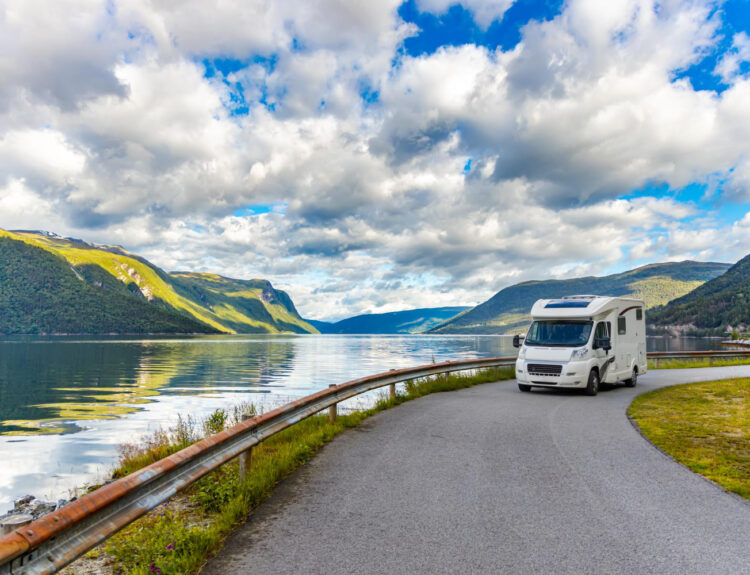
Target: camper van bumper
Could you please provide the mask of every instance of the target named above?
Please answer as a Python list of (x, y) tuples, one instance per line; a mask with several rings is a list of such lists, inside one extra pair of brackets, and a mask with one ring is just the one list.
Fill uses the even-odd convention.
[[(522, 360), (520, 359), (516, 361), (516, 378), (518, 382), (523, 384), (543, 387), (572, 388), (586, 388), (588, 381), (588, 375), (591, 367), (588, 361), (572, 362), (543, 362), (532, 360)], [(528, 365), (539, 365), (540, 363), (552, 367), (561, 366), (560, 375), (554, 375), (550, 373), (540, 374), (538, 371), (529, 373)], [(549, 372), (556, 371), (550, 368)]]

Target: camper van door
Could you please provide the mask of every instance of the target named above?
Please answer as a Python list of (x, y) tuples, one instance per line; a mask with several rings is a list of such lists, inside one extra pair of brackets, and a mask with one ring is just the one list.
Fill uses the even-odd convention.
[(611, 322), (605, 321), (598, 321), (595, 327), (594, 340), (595, 343), (599, 342), (603, 338), (609, 338), (613, 349), (609, 351), (607, 351), (599, 347), (593, 351), (598, 360), (597, 362), (600, 370), (600, 381), (603, 381), (606, 374), (611, 365), (607, 364), (607, 360), (611, 357), (616, 347), (611, 336)]

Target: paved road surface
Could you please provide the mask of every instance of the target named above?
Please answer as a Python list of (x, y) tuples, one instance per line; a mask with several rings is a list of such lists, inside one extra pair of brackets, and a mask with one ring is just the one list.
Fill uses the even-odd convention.
[(490, 384), (447, 394), (431, 395), (380, 414), (334, 440), (313, 461), (280, 486), (273, 496), (228, 540), (224, 549), (204, 568), (203, 575), (245, 573), (250, 574), (457, 573), (558, 574), (750, 574), (750, 504), (704, 480), (662, 454), (643, 439), (624, 415), (635, 394), (669, 384), (750, 375), (750, 366), (724, 368), (653, 371), (642, 377), (636, 389), (620, 387), (589, 397), (553, 391), (518, 392), (515, 381)]

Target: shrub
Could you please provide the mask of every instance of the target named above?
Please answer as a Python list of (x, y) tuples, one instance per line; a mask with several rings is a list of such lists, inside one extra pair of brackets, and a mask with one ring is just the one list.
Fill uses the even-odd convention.
[(226, 410), (222, 409), (217, 409), (212, 413), (203, 421), (203, 425), (205, 436), (211, 436), (224, 430), (229, 416)]

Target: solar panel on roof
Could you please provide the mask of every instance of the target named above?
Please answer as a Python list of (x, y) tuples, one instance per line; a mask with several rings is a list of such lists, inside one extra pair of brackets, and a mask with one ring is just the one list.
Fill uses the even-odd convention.
[(544, 308), (586, 308), (591, 302), (591, 300), (558, 300), (556, 301), (552, 301), (546, 304)]

